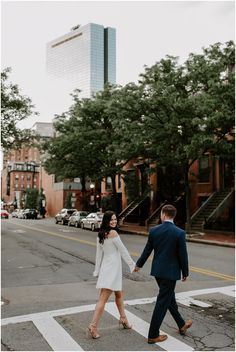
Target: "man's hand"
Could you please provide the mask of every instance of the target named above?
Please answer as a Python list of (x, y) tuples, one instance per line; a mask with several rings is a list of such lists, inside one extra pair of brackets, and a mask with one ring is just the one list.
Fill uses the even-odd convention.
[(138, 267), (136, 265), (133, 271), (133, 272), (137, 272), (141, 269)]
[(182, 277), (182, 280), (181, 281), (183, 282), (187, 280), (187, 277)]

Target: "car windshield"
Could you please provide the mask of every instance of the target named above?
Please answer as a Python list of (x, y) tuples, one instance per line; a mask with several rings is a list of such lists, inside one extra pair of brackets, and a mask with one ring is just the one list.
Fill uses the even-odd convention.
[(82, 212), (78, 215), (83, 216), (87, 216), (89, 214), (86, 212)]
[(74, 210), (68, 210), (67, 213), (71, 215), (74, 213)]

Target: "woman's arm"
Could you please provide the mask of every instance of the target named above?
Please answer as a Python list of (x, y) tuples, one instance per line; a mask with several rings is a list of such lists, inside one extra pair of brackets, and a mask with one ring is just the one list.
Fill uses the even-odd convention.
[(95, 264), (95, 269), (93, 273), (93, 276), (98, 276), (100, 269), (101, 264), (103, 256), (103, 252), (102, 245), (99, 243), (99, 239), (97, 237), (96, 257)]
[(135, 267), (135, 263), (131, 257), (127, 249), (124, 245), (120, 238), (120, 237), (117, 233), (117, 235), (113, 237), (113, 241), (115, 245), (119, 251), (123, 260), (126, 262), (130, 269), (130, 272), (134, 272), (133, 271)]

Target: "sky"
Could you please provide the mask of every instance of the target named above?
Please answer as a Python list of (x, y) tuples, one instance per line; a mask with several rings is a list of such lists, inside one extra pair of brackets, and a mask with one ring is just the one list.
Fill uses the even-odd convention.
[(223, 43), (235, 39), (235, 16), (234, 1), (195, 1), (190, 1), (1, 1), (1, 54), (1, 68), (11, 67), (10, 81), (19, 85), (22, 93), (31, 98), (35, 108), (40, 114), (36, 117), (30, 117), (21, 123), (21, 128), (30, 128), (36, 121), (45, 122), (51, 122), (55, 114), (59, 114), (67, 110), (72, 102), (72, 98), (52, 85), (46, 75), (46, 43), (70, 31), (72, 27), (78, 24), (83, 25), (91, 22), (116, 28), (117, 74), (117, 84), (124, 85), (130, 82), (137, 82), (140, 74), (144, 71), (144, 65), (151, 66), (167, 55), (178, 56), (180, 63), (185, 61), (190, 53), (202, 53), (202, 48), (207, 47), (217, 42)]

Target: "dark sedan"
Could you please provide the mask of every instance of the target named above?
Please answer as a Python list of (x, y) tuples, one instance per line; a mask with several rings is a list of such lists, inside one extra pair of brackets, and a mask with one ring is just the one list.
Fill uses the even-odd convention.
[(25, 209), (23, 212), (23, 219), (37, 219), (38, 215), (38, 211), (35, 209)]

